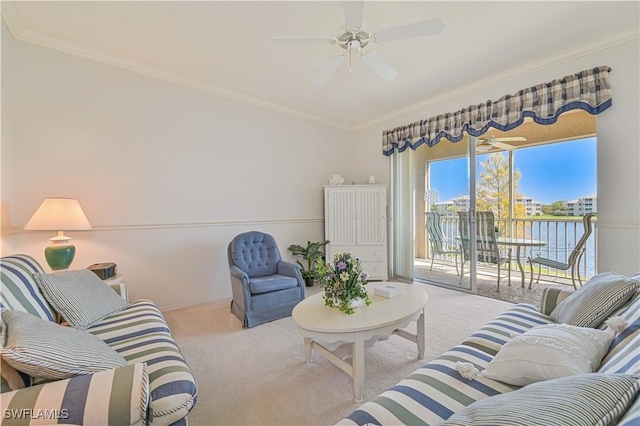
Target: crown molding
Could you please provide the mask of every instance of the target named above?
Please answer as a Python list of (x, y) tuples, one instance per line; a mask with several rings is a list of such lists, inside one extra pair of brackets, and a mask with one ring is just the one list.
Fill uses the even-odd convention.
[[(40, 32), (24, 26), (14, 6), (9, 2), (3, 2), (2, 16), (11, 34), (15, 39), (81, 57), (173, 83), (210, 93), (243, 103), (252, 105), (345, 131), (350, 131), (350, 127), (344, 124), (328, 120), (247, 94), (229, 89), (178, 73), (147, 65), (102, 52)], [(5, 7), (9, 12), (5, 14)]]
[(252, 105), (348, 132), (355, 133), (416, 111), (470, 94), (479, 90), (538, 71), (546, 69), (639, 38), (639, 27), (628, 28), (599, 39), (525, 64), (447, 92), (435, 96), (424, 102), (417, 103), (358, 125), (351, 126), (326, 119), (240, 92), (229, 89), (194, 78), (104, 53), (30, 29), (24, 25), (12, 2), (2, 1), (1, 15), (11, 34), (15, 39), (128, 70), (134, 72), (220, 96), (243, 103)]
[(4, 1), (0, 1), (0, 14), (8, 28), (13, 37), (16, 38), (20, 35), (25, 28), (12, 2)]
[(356, 132), (363, 130), (410, 113), (416, 112), (422, 109), (461, 97), (506, 81), (514, 79), (564, 63), (640, 38), (640, 29), (636, 27), (630, 27), (594, 41), (554, 54), (545, 57), (494, 75), (489, 77), (433, 97), (427, 101), (414, 104), (402, 109), (354, 127), (349, 130)]

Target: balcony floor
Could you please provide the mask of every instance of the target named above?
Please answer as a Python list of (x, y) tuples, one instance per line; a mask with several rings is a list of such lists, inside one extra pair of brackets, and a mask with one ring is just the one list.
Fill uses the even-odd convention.
[[(529, 278), (529, 270), (525, 265), (525, 286), (521, 288), (520, 273), (518, 267), (512, 267), (511, 274), (511, 286), (508, 285), (506, 265), (501, 271), (500, 289), (497, 293), (497, 268), (484, 266), (479, 264), (477, 278), (477, 294), (488, 297), (515, 303), (528, 303), (540, 306), (542, 293), (545, 287), (553, 287), (563, 289), (574, 290), (570, 279), (541, 276), (539, 283), (533, 282), (532, 288), (528, 290)], [(434, 261), (433, 270), (429, 271), (431, 259), (414, 259), (414, 278), (459, 288), (469, 287), (468, 262), (465, 266), (465, 275), (460, 285), (460, 276), (456, 274), (455, 264), (451, 261), (443, 262), (440, 258)]]

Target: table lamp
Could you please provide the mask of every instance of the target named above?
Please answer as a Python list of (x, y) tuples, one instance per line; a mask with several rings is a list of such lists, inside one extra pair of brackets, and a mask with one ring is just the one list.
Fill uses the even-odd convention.
[(75, 246), (69, 244), (70, 237), (64, 235), (64, 231), (92, 230), (91, 226), (77, 199), (63, 198), (47, 198), (41, 205), (24, 227), (24, 230), (53, 231), (58, 231), (58, 235), (49, 239), (53, 242), (45, 250), (45, 257), (48, 264), (52, 270), (59, 270), (68, 269), (75, 255)]

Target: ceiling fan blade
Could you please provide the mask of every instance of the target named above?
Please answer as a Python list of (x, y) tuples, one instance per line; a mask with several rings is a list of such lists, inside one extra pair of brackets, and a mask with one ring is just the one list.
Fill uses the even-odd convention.
[(373, 35), (373, 39), (379, 43), (383, 43), (397, 40), (424, 36), (438, 34), (442, 31), (444, 24), (441, 18), (435, 18), (426, 20), (398, 26), (379, 31)]
[(361, 29), (363, 21), (363, 14), (364, 0), (356, 0), (354, 1), (344, 1), (342, 2), (345, 14), (345, 18), (346, 24), (348, 29), (358, 30)]
[(295, 36), (291, 37), (274, 37), (272, 40), (273, 45), (329, 45), (336, 44), (337, 40), (333, 37), (320, 36), (300, 37)]
[(495, 138), (495, 140), (501, 142), (526, 141), (526, 138), (522, 137), (498, 137), (500, 138)]
[(398, 73), (378, 54), (372, 51), (364, 51), (361, 56), (365, 63), (367, 63), (373, 70), (377, 74), (385, 81), (390, 81), (397, 77)]
[(332, 57), (328, 64), (323, 68), (319, 75), (315, 78), (314, 82), (314, 86), (318, 86), (325, 82), (337, 69), (339, 66), (345, 59), (347, 55), (344, 53)]
[(492, 145), (497, 148), (505, 150), (513, 150), (517, 147), (512, 145), (511, 145), (496, 141), (497, 142), (493, 142)]

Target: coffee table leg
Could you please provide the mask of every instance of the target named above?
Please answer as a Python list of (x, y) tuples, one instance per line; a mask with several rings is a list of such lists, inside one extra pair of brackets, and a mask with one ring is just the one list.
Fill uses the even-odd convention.
[(305, 347), (306, 363), (311, 363), (312, 361), (312, 339), (308, 337), (304, 338)]
[(354, 402), (359, 403), (363, 402), (364, 376), (364, 339), (362, 334), (358, 333), (353, 344), (352, 372), (354, 391)]
[(425, 309), (423, 309), (421, 314), (417, 321), (417, 335), (418, 355), (418, 359), (424, 359), (425, 355)]

